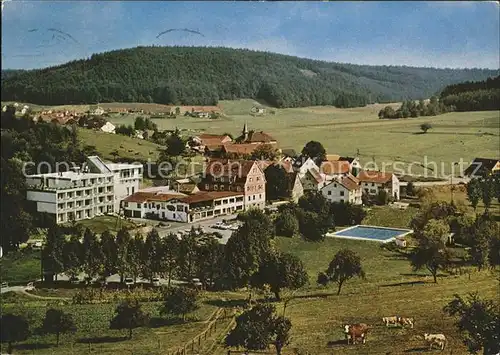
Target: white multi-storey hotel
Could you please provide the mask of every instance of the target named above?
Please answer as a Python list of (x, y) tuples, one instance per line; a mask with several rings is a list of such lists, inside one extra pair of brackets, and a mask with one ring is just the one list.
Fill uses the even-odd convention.
[(97, 156), (90, 156), (83, 167), (70, 171), (55, 173), (33, 175), (27, 176), (27, 199), (36, 203), (37, 212), (53, 215), (57, 223), (63, 223), (73, 220), (85, 219), (106, 213), (118, 213), (121, 200), (139, 190), (139, 186), (142, 179), (142, 165), (132, 164), (105, 163)]

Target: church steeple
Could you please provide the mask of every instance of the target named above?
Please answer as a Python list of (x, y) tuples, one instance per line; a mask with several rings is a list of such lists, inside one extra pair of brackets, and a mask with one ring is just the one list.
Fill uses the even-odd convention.
[(247, 122), (245, 122), (242, 133), (243, 136), (245, 141), (247, 140), (249, 131), (248, 132)]

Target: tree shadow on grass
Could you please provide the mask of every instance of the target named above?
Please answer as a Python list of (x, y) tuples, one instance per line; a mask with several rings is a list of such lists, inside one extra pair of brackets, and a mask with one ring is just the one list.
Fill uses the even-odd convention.
[(406, 281), (408, 282), (403, 282), (387, 284), (380, 285), (380, 287), (387, 287), (404, 286), (411, 286), (423, 284), (424, 284), (428, 283), (424, 281)]
[(55, 344), (47, 343), (28, 343), (24, 344), (15, 344), (13, 345), (13, 349), (18, 350), (23, 350), (32, 351), (51, 348), (53, 346), (55, 346)]
[(154, 328), (156, 328), (166, 326), (176, 325), (181, 324), (188, 323), (194, 320), (186, 318), (186, 321), (181, 318), (170, 318), (154, 317), (150, 319), (149, 323), (149, 327)]
[(81, 338), (76, 340), (77, 343), (90, 343), (94, 344), (105, 343), (112, 343), (121, 342), (129, 339), (128, 338), (127, 336), (103, 336), (101, 337), (97, 337)]
[(248, 300), (244, 299), (220, 300), (216, 300), (208, 300), (204, 301), (204, 303), (210, 305), (222, 308), (229, 308), (244, 307), (247, 305), (247, 301)]
[(345, 345), (347, 344), (347, 340), (345, 339), (339, 339), (341, 340), (329, 341), (326, 343), (327, 347), (333, 347), (341, 345)]
[(408, 349), (403, 352), (408, 353), (416, 352), (415, 353), (427, 352), (429, 351), (428, 347), (418, 347), (414, 348)]
[[(414, 273), (400, 273), (401, 276), (410, 277), (415, 277), (428, 278), (432, 278), (432, 275), (428, 274)], [(451, 275), (439, 273), (437, 275), (438, 278), (443, 278), (448, 277)]]

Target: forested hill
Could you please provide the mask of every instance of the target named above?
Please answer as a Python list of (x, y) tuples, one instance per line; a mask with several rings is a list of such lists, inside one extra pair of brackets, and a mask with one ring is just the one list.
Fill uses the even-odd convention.
[(205, 47), (140, 47), (92, 55), (89, 59), (70, 62), (59, 66), (22, 72), (1, 79), (2, 100), (9, 101), (13, 100), (47, 105), (64, 104), (78, 104), (102, 102), (151, 102), (171, 104), (214, 105), (220, 99), (252, 98), (261, 99), (276, 107), (293, 107), (315, 105), (334, 105), (340, 107), (360, 106), (373, 102), (389, 102), (410, 99), (426, 98), (441, 91), (444, 86), (471, 80), (482, 80), (498, 74), (498, 71), (482, 69), (446, 69), (340, 64), (300, 58), (272, 53), (237, 49)]
[(440, 95), (441, 101), (446, 105), (452, 107), (453, 110), (462, 111), (496, 110), (500, 110), (500, 76), (482, 81), (472, 82), (468, 81), (466, 82), (448, 86), (443, 89)]

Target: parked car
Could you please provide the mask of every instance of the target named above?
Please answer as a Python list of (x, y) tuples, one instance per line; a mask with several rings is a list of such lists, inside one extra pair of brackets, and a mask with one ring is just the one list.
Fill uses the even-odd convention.
[(71, 277), (69, 280), (70, 283), (73, 284), (78, 284), (80, 283), (80, 279), (79, 281), (78, 277)]
[(5, 288), (9, 287), (7, 282), (2, 282), (0, 288)]
[(190, 284), (191, 284), (195, 286), (202, 286), (202, 284), (199, 278), (192, 278)]
[(152, 281), (152, 286), (157, 287), (161, 286), (159, 278), (153, 278)]
[(134, 280), (131, 278), (125, 278), (124, 281), (125, 285), (129, 287), (133, 285), (134, 285)]
[(31, 291), (35, 290), (35, 288), (33, 282), (30, 282), (30, 284), (29, 282), (25, 288), (25, 291)]
[(239, 229), (239, 225), (238, 224), (234, 224), (230, 226), (229, 227), (228, 229), (235, 231)]

